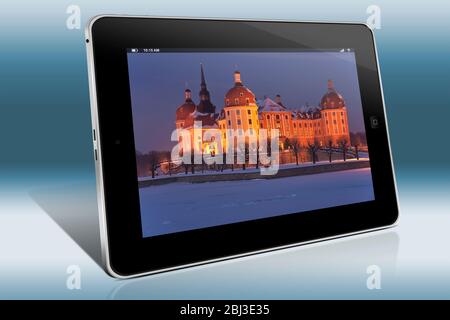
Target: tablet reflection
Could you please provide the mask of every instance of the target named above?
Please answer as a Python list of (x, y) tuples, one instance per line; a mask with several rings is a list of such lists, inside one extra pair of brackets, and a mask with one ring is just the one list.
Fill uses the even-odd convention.
[(385, 289), (393, 286), (399, 243), (399, 237), (393, 229), (330, 241), (233, 260), (152, 276), (118, 282), (110, 295), (110, 299), (283, 299), (307, 299), (314, 298), (323, 299), (339, 297), (368, 298), (377, 297), (382, 290), (368, 290), (367, 281), (370, 275), (366, 272), (370, 266), (379, 267), (381, 288)]
[[(387, 230), (350, 237), (258, 255), (190, 268), (162, 274), (121, 281), (113, 281), (114, 286), (108, 295), (109, 299), (282, 299), (337, 298), (371, 298), (379, 296), (380, 290), (368, 290), (366, 284), (368, 276), (367, 267), (375, 265), (381, 269), (381, 292), (393, 286), (399, 243), (399, 237), (394, 229)], [(97, 264), (101, 266), (101, 255), (95, 185), (94, 183), (81, 183), (68, 186), (62, 186), (35, 190), (29, 193), (33, 199)]]

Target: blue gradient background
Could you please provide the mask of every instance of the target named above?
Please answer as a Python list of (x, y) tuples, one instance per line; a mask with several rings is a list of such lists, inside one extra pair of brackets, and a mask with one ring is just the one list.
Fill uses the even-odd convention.
[[(53, 241), (30, 226), (43, 213), (28, 196), (31, 189), (83, 181), (93, 186), (94, 178), (86, 60), (83, 27), (91, 16), (105, 13), (150, 15), (341, 21), (365, 22), (368, 16), (365, 9), (373, 3), (381, 7), (381, 29), (375, 31), (402, 212), (402, 223), (394, 232), (400, 243), (396, 276), (379, 292), (365, 290), (365, 274), (352, 273), (351, 262), (339, 270), (323, 271), (322, 277), (304, 277), (309, 272), (298, 265), (294, 271), (285, 265), (296, 251), (263, 258), (256, 257), (202, 269), (161, 276), (130, 288), (123, 297), (146, 298), (430, 298), (450, 298), (450, 257), (447, 249), (450, 237), (446, 235), (450, 222), (449, 212), (450, 172), (449, 124), (450, 114), (450, 2), (434, 0), (415, 2), (403, 1), (241, 1), (231, 0), (219, 2), (203, 1), (64, 1), (3, 1), (0, 6), (0, 214), (3, 233), (0, 249), (0, 298), (110, 298), (110, 287), (117, 287), (117, 281), (110, 279), (58, 229), (54, 232), (62, 239), (57, 249)], [(86, 271), (85, 289), (77, 292), (65, 290), (65, 265), (78, 262)], [(71, 3), (81, 7), (82, 27), (78, 30), (67, 30), (66, 25), (66, 9)], [(49, 251), (47, 255), (30, 255), (27, 242), (35, 235)], [(188, 290), (185, 286), (198, 284), (197, 290)], [(244, 277), (245, 272), (250, 272), (254, 276)], [(49, 224), (49, 228), (57, 228), (56, 224)], [(365, 254), (356, 248), (355, 254)], [(287, 281), (292, 275), (297, 281)], [(264, 286), (258, 281), (266, 278)], [(269, 264), (263, 259), (274, 259)], [(212, 287), (205, 284), (210, 279)]]

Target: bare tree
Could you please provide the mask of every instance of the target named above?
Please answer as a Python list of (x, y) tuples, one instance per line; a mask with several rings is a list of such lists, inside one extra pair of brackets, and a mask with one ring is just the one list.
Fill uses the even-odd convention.
[[(188, 164), (183, 161), (182, 160), (182, 165), (184, 168), (186, 176), (188, 173), (189, 168), (189, 164)], [(179, 157), (183, 159), (184, 151), (182, 148), (179, 153)]]
[(267, 156), (270, 157), (271, 157), (272, 147), (271, 142), (271, 138), (269, 135), (267, 138), (267, 145), (266, 143), (267, 149)]
[(160, 154), (156, 151), (150, 151), (147, 155), (148, 162), (149, 164), (152, 177), (153, 178), (155, 178), (155, 175), (156, 171), (160, 165)]
[(249, 159), (249, 144), (246, 140), (240, 147), (240, 151), (242, 152), (243, 150), (244, 154), (244, 162), (242, 166), (243, 170), (246, 170), (246, 165)]
[(243, 142), (239, 142), (237, 146), (236, 163), (239, 158), (240, 161), (240, 157), (243, 153), (244, 159), (244, 160), (242, 164), (242, 170), (246, 170), (246, 165), (248, 160), (249, 152), (249, 146), (247, 141)]
[(317, 151), (318, 151), (320, 147), (317, 141), (314, 141), (312, 144), (308, 142), (308, 149), (311, 154), (312, 159), (312, 163), (315, 164), (317, 160)]
[(348, 148), (348, 143), (346, 139), (344, 139), (339, 142), (339, 144), (340, 148), (343, 154), (343, 160), (346, 161), (346, 159)]
[(225, 150), (224, 148), (223, 154), (223, 158), (222, 165), (219, 167), (221, 168), (220, 170), (222, 173), (224, 169), (226, 164), (226, 157), (227, 155)]
[(191, 173), (194, 174), (195, 172), (195, 162), (194, 164), (195, 158), (195, 152), (193, 146), (191, 149)]
[(350, 132), (350, 139), (349, 143), (353, 145), (365, 146), (367, 145), (367, 141), (366, 136), (364, 132)]
[(252, 159), (252, 163), (254, 161), (256, 162), (251, 164), (255, 164), (255, 168), (258, 169), (259, 167), (259, 143), (257, 138), (255, 141), (250, 141), (247, 143), (248, 151), (248, 163), (250, 166), (250, 159)]
[(284, 141), (283, 145), (283, 149), (285, 150), (289, 148), (291, 145), (291, 140), (290, 142), (289, 138), (286, 138)]
[(260, 149), (259, 138), (257, 138), (256, 147), (256, 169), (259, 169), (259, 163), (260, 159), (259, 150)]
[(327, 146), (326, 151), (329, 157), (329, 161), (331, 164), (332, 160), (332, 155), (334, 150), (333, 149), (333, 144), (332, 140), (329, 140), (327, 144)]
[(171, 174), (171, 152), (169, 151), (162, 151), (159, 153), (159, 157), (160, 167), (163, 163), (167, 164), (167, 172), (170, 176)]
[(296, 139), (295, 139), (291, 142), (290, 143), (291, 151), (293, 152), (296, 160), (296, 164), (298, 167), (299, 163), (299, 155), (301, 148), (301, 146), (298, 140)]

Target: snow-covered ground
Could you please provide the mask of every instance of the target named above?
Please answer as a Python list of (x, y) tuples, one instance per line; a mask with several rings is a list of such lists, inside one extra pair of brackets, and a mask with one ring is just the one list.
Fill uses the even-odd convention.
[(143, 236), (151, 236), (219, 225), (291, 213), (373, 200), (374, 199), (370, 167), (343, 171), (265, 180), (261, 179), (196, 183), (177, 183), (140, 188), (141, 213), (143, 232)]

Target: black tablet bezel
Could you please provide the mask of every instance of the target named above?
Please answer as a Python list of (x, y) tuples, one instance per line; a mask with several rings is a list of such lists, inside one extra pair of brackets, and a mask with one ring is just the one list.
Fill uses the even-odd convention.
[[(152, 272), (280, 247), (390, 226), (396, 222), (398, 215), (396, 192), (373, 35), (370, 29), (362, 24), (270, 21), (220, 20), (205, 19), (103, 16), (93, 19), (89, 25), (86, 42), (93, 55), (96, 98), (96, 121), (94, 121), (99, 145), (101, 182), (106, 219), (109, 270), (116, 275), (124, 277)], [(126, 48), (237, 48), (267, 48), (267, 43), (273, 48), (325, 49), (330, 48), (354, 48), (356, 57), (358, 74), (375, 196), (373, 201), (231, 224), (147, 238), (142, 237), (129, 84)], [(375, 116), (378, 120), (378, 128), (372, 128), (371, 120)]]

